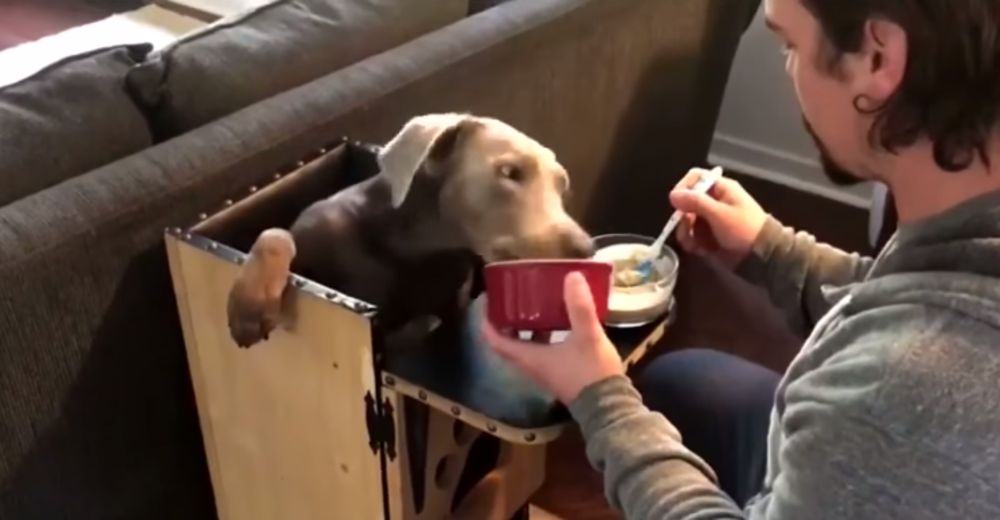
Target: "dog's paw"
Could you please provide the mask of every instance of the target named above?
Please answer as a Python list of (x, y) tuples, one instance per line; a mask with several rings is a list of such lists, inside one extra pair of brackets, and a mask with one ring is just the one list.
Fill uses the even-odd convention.
[(269, 337), (270, 331), (263, 321), (259, 321), (254, 319), (241, 319), (237, 318), (229, 323), (230, 335), (238, 347), (243, 348), (248, 348), (262, 341), (266, 341)]
[(280, 309), (280, 301), (274, 302), (246, 295), (241, 295), (234, 291), (230, 299), (228, 314), (228, 325), (231, 336), (236, 345), (242, 348), (248, 348), (262, 341), (266, 341), (277, 326)]
[(290, 263), (295, 254), (295, 246), (289, 233), (279, 229), (270, 229), (263, 232), (256, 241), (240, 271), (230, 291), (227, 304), (227, 318), (231, 337), (239, 347), (246, 348), (268, 339), (271, 333), (278, 326), (282, 313), (282, 301), (290, 271)]
[(282, 294), (267, 290), (254, 282), (240, 276), (230, 291), (227, 308), (228, 325), (231, 337), (238, 347), (245, 348), (250, 347), (262, 341), (268, 340), (271, 334), (280, 323), (282, 308)]

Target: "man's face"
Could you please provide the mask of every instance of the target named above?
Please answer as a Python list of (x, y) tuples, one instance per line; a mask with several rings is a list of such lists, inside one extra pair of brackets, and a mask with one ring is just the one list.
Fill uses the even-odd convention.
[(833, 184), (850, 185), (865, 181), (859, 174), (866, 169), (861, 165), (867, 149), (866, 142), (869, 123), (853, 106), (856, 94), (852, 91), (849, 80), (828, 66), (828, 52), (824, 47), (822, 29), (818, 22), (799, 0), (766, 0), (765, 5), (768, 25), (781, 40), (786, 59), (785, 68), (792, 80), (802, 113), (805, 128), (816, 143), (824, 171)]
[(834, 159), (832, 155), (804, 115), (803, 122), (806, 131), (810, 135), (818, 149), (820, 163), (823, 170), (828, 179), (834, 184), (840, 186), (850, 186), (858, 184), (865, 181), (865, 179), (854, 174), (844, 168)]

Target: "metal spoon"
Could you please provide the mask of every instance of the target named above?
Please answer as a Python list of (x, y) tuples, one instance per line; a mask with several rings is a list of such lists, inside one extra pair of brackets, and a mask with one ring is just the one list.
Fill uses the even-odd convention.
[[(661, 256), (665, 243), (669, 236), (675, 229), (683, 217), (683, 213), (677, 210), (671, 216), (663, 228), (661, 232), (650, 248), (647, 258), (638, 265), (637, 270), (641, 272), (644, 280), (648, 280), (653, 270), (653, 262)], [(702, 170), (700, 177), (691, 190), (697, 193), (705, 193), (722, 177), (723, 169), (718, 166), (709, 171)]]

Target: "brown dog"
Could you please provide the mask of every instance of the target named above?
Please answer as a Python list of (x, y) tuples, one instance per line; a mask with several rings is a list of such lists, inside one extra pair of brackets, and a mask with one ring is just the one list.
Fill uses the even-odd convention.
[(265, 338), (281, 322), (282, 300), (291, 271), (378, 306), (381, 323), (390, 334), (389, 345), (417, 340), (442, 322), (455, 316), (469, 303), (471, 276), (479, 261), (527, 258), (588, 258), (594, 250), (590, 236), (565, 212), (564, 199), (571, 182), (553, 152), (512, 127), (496, 119), (458, 114), (430, 114), (412, 119), (379, 153), (380, 173), (373, 178), (343, 190), (306, 208), (289, 230), (268, 229), (259, 236), (230, 293), (228, 312), (231, 335), (239, 346), (248, 347)]

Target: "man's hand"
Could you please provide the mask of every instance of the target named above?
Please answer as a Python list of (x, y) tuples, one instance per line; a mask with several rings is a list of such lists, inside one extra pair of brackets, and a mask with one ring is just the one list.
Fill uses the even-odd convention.
[(608, 377), (624, 373), (622, 361), (615, 347), (607, 337), (597, 315), (591, 292), (584, 277), (578, 273), (570, 273), (564, 283), (564, 296), (572, 329), (565, 342), (550, 345), (518, 341), (503, 335), (490, 324), (488, 319), (484, 319), (484, 338), (500, 356), (508, 360), (567, 405), (574, 401), (584, 388)]
[(732, 268), (739, 264), (747, 255), (766, 221), (767, 215), (758, 203), (734, 179), (720, 178), (706, 195), (690, 191), (699, 178), (698, 171), (690, 171), (677, 185), (670, 195), (671, 202), (676, 209), (686, 213), (676, 232), (679, 244), (685, 251), (701, 256), (712, 256)]

